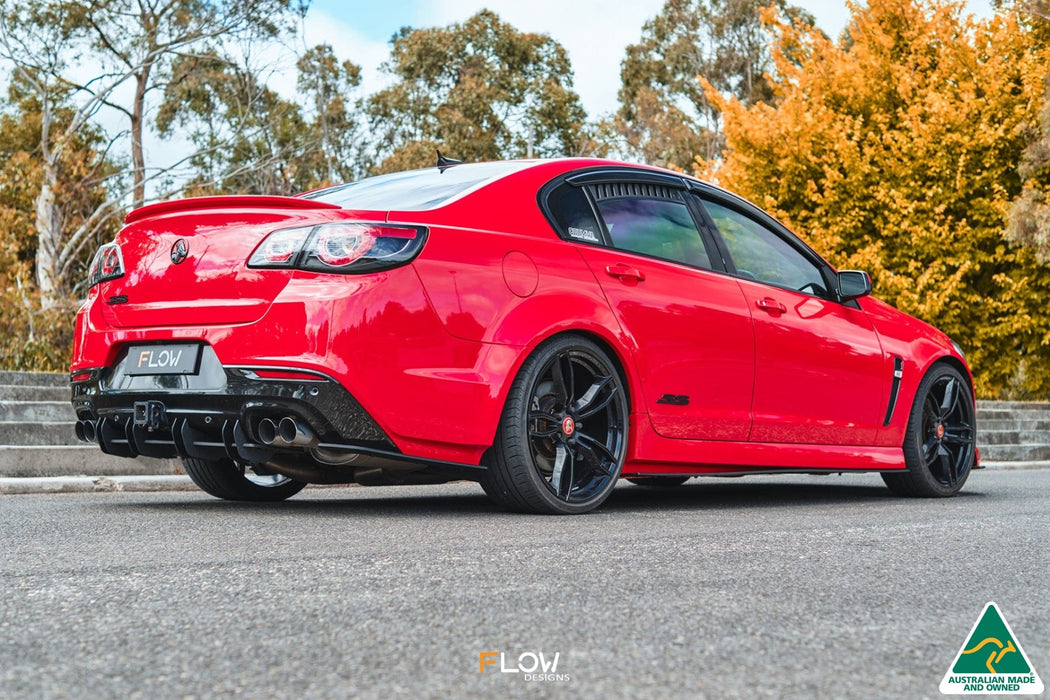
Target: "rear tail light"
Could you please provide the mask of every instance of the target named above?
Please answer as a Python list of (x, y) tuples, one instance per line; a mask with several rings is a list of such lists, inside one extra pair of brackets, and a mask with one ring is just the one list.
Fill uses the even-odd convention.
[(124, 267), (121, 250), (117, 243), (109, 243), (100, 247), (93, 259), (89, 271), (89, 286), (93, 286), (101, 282), (119, 278), (124, 275)]
[(249, 258), (248, 266), (255, 268), (293, 268), (316, 271), (353, 274), (390, 269), (411, 261), (422, 248), (426, 235), (425, 227), (349, 222), (336, 222), (309, 228), (285, 229), (273, 232), (264, 239)]

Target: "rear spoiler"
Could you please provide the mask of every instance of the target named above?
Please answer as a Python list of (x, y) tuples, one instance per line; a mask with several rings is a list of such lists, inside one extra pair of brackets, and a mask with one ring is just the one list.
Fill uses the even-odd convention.
[(186, 198), (160, 202), (147, 205), (129, 212), (125, 219), (125, 224), (170, 213), (210, 209), (340, 209), (338, 205), (317, 200), (294, 197), (258, 195), (232, 195), (228, 196), (213, 196)]

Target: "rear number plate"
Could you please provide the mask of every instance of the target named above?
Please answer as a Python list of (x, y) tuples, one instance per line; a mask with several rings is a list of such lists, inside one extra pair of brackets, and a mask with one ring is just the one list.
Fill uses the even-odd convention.
[(129, 350), (126, 363), (126, 374), (131, 376), (152, 375), (171, 375), (194, 374), (198, 371), (201, 346), (196, 344), (175, 344), (165, 345), (132, 346)]

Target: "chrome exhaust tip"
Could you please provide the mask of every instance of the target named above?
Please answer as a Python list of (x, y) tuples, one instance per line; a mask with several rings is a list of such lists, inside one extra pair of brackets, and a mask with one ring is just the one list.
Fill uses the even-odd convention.
[(260, 421), (257, 430), (258, 436), (261, 442), (266, 445), (273, 445), (277, 439), (278, 435), (278, 428), (276, 423), (270, 418), (265, 418)]
[(278, 437), (287, 445), (302, 447), (310, 447), (315, 446), (319, 442), (317, 437), (307, 425), (291, 416), (283, 417), (278, 426)]

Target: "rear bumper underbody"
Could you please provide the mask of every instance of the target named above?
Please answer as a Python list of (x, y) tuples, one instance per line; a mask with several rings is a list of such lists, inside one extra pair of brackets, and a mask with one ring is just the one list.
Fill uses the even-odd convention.
[[(72, 404), (77, 416), (77, 437), (95, 443), (106, 453), (122, 457), (193, 458), (205, 460), (230, 459), (313, 483), (395, 483), (430, 482), (458, 478), (477, 478), (484, 467), (418, 458), (401, 453), (390, 438), (341, 384), (315, 370), (294, 370), (295, 378), (266, 378), (269, 371), (286, 372), (291, 368), (222, 366), (210, 345), (202, 346), (200, 368), (195, 374), (132, 376), (126, 370), (126, 357), (120, 357), (114, 367), (77, 371), (73, 376)], [(273, 429), (282, 422), (297, 429), (288, 441)]]

